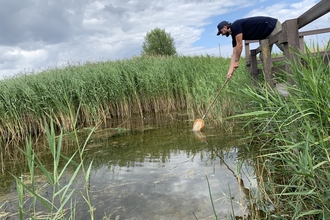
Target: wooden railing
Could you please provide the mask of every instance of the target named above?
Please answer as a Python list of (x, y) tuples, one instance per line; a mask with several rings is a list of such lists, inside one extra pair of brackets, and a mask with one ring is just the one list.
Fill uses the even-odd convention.
[[(297, 60), (295, 53), (292, 53), (292, 50), (299, 50), (304, 52), (304, 36), (326, 33), (330, 32), (330, 28), (318, 29), (309, 31), (299, 32), (299, 29), (321, 17), (330, 11), (330, 0), (322, 0), (299, 17), (295, 19), (287, 20), (282, 24), (282, 31), (270, 38), (258, 41), (245, 40), (246, 69), (257, 83), (258, 79), (258, 74), (264, 73), (265, 80), (272, 88), (275, 87), (274, 73), (283, 72), (283, 71), (290, 75), (290, 70), (287, 65), (283, 65), (274, 67), (272, 63), (284, 60), (288, 60), (292, 61)], [(270, 48), (274, 43), (282, 44), (284, 49), (283, 53), (283, 57), (272, 58)], [(260, 45), (257, 49), (250, 50), (250, 43), (254, 43), (259, 41)], [(325, 62), (329, 62), (330, 51), (323, 51), (327, 56)], [(257, 54), (262, 53), (263, 57), (262, 61), (257, 60)], [(263, 68), (261, 69), (258, 68), (258, 63), (261, 63)]]

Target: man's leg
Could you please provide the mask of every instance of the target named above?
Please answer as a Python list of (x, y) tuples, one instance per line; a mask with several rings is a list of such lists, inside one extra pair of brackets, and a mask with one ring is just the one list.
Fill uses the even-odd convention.
[[(273, 31), (267, 38), (269, 38), (275, 35), (282, 30), (282, 26), (281, 22), (277, 21), (276, 25)], [(283, 45), (278, 43), (278, 42), (275, 43), (279, 49), (280, 49), (283, 53), (284, 49)], [(272, 48), (271, 46), (270, 51)]]
[[(271, 34), (265, 39), (268, 39), (273, 36), (275, 35), (282, 30), (282, 25), (280, 21), (279, 23), (278, 19), (275, 27)], [(283, 52), (284, 52), (284, 48), (282, 44), (280, 44), (277, 42), (275, 43), (279, 49)], [(262, 53), (260, 53), (260, 56), (259, 56), (262, 62), (263, 58)], [(273, 45), (271, 45), (269, 49), (270, 49), (270, 53), (272, 50)]]

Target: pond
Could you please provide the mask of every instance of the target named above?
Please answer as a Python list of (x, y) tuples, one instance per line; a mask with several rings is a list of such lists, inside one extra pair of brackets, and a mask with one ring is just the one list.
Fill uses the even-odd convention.
[[(89, 182), (89, 189), (92, 205), (94, 209), (95, 219), (214, 219), (214, 211), (219, 219), (227, 219), (230, 215), (243, 216), (249, 214), (245, 203), (247, 191), (256, 187), (253, 169), (249, 164), (250, 159), (244, 149), (244, 145), (240, 140), (244, 134), (241, 130), (234, 129), (229, 132), (206, 123), (205, 133), (197, 133), (192, 131), (192, 122), (184, 119), (174, 119), (167, 117), (161, 119), (152, 116), (142, 119), (129, 119), (129, 121), (123, 122), (119, 128), (97, 130), (89, 142), (84, 155), (86, 164), (93, 162)], [(3, 184), (0, 196), (0, 218), (14, 219), (18, 217), (16, 193), (14, 180), (6, 180), (8, 184)], [(90, 219), (86, 203), (79, 193), (84, 191), (83, 177), (79, 174), (72, 186), (75, 190), (76, 208), (76, 219)], [(74, 171), (67, 168), (63, 183), (67, 182)], [(236, 176), (238, 169), (241, 176)], [(4, 181), (4, 175), (0, 180)], [(39, 182), (43, 182), (41, 176)]]

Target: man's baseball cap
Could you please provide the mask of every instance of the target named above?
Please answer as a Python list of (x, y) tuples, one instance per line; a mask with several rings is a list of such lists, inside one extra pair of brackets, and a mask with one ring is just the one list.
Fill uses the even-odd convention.
[(218, 32), (217, 35), (220, 35), (221, 33), (221, 29), (225, 26), (229, 24), (229, 22), (227, 21), (223, 21), (219, 23), (217, 27), (218, 28)]

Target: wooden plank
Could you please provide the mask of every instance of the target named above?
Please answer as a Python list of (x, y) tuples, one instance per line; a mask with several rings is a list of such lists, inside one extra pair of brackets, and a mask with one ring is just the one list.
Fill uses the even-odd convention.
[(281, 35), (282, 35), (282, 31), (279, 32), (275, 35), (269, 38), (269, 44), (272, 45), (277, 42), (278, 42), (280, 34)]
[(272, 62), (276, 62), (283, 61), (286, 59), (282, 56), (280, 57), (276, 57), (272, 58)]
[(244, 40), (245, 42), (245, 44), (247, 44), (259, 42), (259, 40)]
[(320, 34), (326, 33), (330, 32), (330, 28), (325, 28), (321, 29), (307, 31), (299, 32), (299, 36), (306, 36)]
[(280, 65), (278, 66), (273, 66), (272, 68), (272, 72), (273, 74), (277, 73), (281, 73), (285, 72), (286, 68), (286, 66), (284, 65)]
[(329, 0), (322, 0), (319, 2), (303, 14), (297, 18), (298, 28), (299, 29), (314, 21), (320, 17), (324, 15), (329, 12), (330, 12), (330, 5)]
[[(271, 61), (274, 62), (284, 61), (285, 59), (285, 57), (283, 56), (279, 56), (281, 57), (275, 57), (271, 58)], [(259, 60), (257, 60), (257, 63), (259, 64), (263, 63)]]
[(256, 47), (256, 54), (258, 54), (262, 51), (262, 47), (260, 45), (257, 49)]

